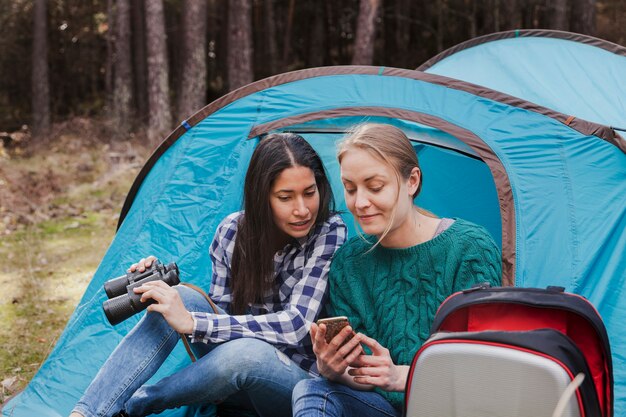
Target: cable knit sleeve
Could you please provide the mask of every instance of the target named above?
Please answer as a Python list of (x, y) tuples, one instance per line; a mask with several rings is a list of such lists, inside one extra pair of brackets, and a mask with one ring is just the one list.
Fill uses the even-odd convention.
[(476, 228), (466, 235), (464, 251), (460, 266), (454, 282), (454, 291), (460, 291), (471, 287), (476, 284), (487, 282), (492, 286), (501, 286), (502, 274), (501, 266), (502, 262), (500, 250), (488, 232), (480, 226), (476, 226)]

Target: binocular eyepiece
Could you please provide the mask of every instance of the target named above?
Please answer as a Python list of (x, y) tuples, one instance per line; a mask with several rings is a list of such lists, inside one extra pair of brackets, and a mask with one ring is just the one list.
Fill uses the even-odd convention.
[(134, 315), (142, 311), (155, 301), (151, 299), (145, 302), (140, 302), (141, 294), (137, 294), (132, 290), (148, 282), (160, 280), (171, 286), (179, 284), (179, 271), (176, 263), (172, 263), (165, 265), (155, 260), (151, 267), (143, 272), (138, 271), (126, 273), (125, 275), (109, 280), (104, 283), (104, 289), (109, 299), (104, 302), (102, 307), (109, 322), (113, 325), (118, 324)]

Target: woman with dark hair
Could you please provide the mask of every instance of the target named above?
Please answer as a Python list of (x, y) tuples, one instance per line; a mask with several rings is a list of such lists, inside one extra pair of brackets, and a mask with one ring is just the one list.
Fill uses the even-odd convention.
[[(318, 374), (308, 331), (320, 313), (327, 293), (327, 276), (331, 258), (345, 239), (346, 229), (339, 216), (334, 213), (332, 191), (319, 156), (303, 138), (294, 134), (270, 134), (262, 140), (254, 152), (246, 175), (244, 187), (244, 210), (227, 216), (218, 227), (210, 249), (213, 270), (209, 296), (217, 305), (219, 312), (214, 314), (209, 302), (199, 293), (185, 286), (170, 287), (161, 281), (148, 283), (134, 291), (142, 294), (142, 300), (152, 299), (157, 302), (149, 306), (147, 314), (123, 340), (111, 355), (74, 409), (71, 416), (143, 416), (183, 405), (229, 402), (240, 408), (248, 408), (263, 416), (291, 416), (291, 391), (297, 382)], [(177, 343), (178, 332), (189, 339), (199, 359), (185, 368), (153, 385), (143, 385), (155, 373)], [(150, 256), (131, 266), (129, 270), (145, 271), (157, 258)]]

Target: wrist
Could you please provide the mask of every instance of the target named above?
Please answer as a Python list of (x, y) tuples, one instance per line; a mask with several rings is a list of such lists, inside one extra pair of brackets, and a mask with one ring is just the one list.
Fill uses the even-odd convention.
[(193, 316), (190, 312), (187, 312), (187, 316), (185, 328), (183, 333), (190, 335), (193, 334), (195, 327), (195, 320)]
[(406, 388), (407, 379), (410, 368), (410, 366), (404, 365), (396, 365), (397, 377), (394, 391), (400, 392), (404, 392)]

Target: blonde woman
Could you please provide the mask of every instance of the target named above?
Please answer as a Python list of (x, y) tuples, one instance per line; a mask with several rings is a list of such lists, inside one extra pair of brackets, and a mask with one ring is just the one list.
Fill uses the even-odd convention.
[[(414, 198), (419, 194), (422, 183), (422, 174), (415, 151), (402, 131), (390, 125), (367, 124), (359, 127), (341, 143), (338, 153), (346, 202), (364, 234), (352, 238), (337, 251), (333, 260), (329, 277), (331, 312), (335, 315), (347, 316), (351, 327), (345, 328), (327, 344), (325, 340), (326, 326), (312, 324), (311, 336), (321, 378), (300, 381), (293, 391), (294, 416), (400, 416), (410, 361), (429, 334), (429, 329), (437, 307), (448, 295), (481, 282), (501, 285), (501, 257), (498, 247), (485, 229), (462, 219), (438, 218), (414, 205)], [(344, 345), (340, 346), (352, 332), (357, 334)]]

